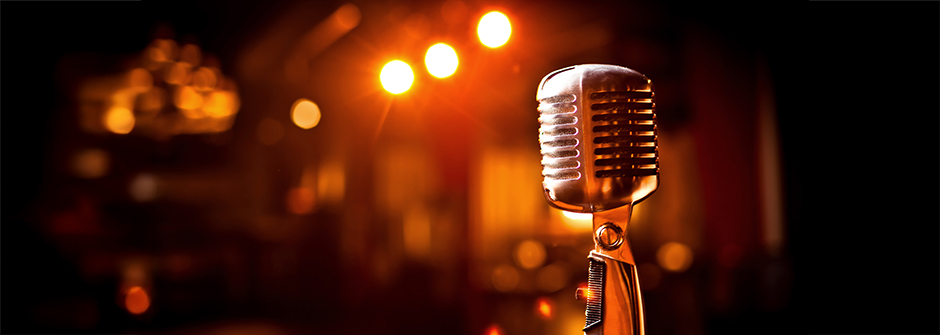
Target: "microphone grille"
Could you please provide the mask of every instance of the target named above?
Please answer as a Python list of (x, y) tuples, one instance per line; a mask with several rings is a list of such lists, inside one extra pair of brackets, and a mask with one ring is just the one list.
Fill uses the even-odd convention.
[(578, 159), (580, 153), (577, 147), (579, 143), (578, 128), (577, 106), (575, 102), (578, 98), (573, 94), (564, 94), (540, 99), (538, 109), (539, 113), (540, 130), (539, 138), (542, 156), (543, 176), (546, 180), (577, 180), (581, 178), (581, 174), (578, 170), (580, 163)]
[(599, 178), (636, 177), (658, 175), (658, 160), (654, 92), (647, 91), (619, 90), (617, 91), (594, 92), (589, 95), (595, 160), (595, 177)]

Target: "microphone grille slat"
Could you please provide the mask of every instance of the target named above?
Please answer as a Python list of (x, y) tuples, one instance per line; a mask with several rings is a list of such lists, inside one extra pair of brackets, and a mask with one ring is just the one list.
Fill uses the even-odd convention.
[(613, 170), (602, 170), (596, 171), (595, 176), (598, 178), (630, 177), (645, 176), (650, 176), (658, 174), (658, 169), (615, 169)]
[(548, 129), (540, 131), (540, 136), (556, 136), (573, 135), (577, 135), (577, 128), (573, 127), (559, 127), (552, 129)]
[(539, 120), (543, 126), (548, 125), (563, 125), (576, 124), (578, 119), (574, 116), (568, 115), (562, 115), (564, 116), (544, 117), (540, 117)]
[(577, 169), (582, 166), (578, 159), (580, 152), (575, 148), (579, 143), (578, 136), (578, 119), (575, 115), (577, 107), (574, 103), (578, 97), (573, 94), (563, 94), (539, 99), (538, 110), (540, 114), (539, 121), (541, 125), (539, 138), (542, 156), (543, 175), (546, 180), (576, 180), (581, 178), (581, 174)]
[(597, 168), (594, 173), (596, 178), (628, 178), (658, 175), (658, 153), (656, 147), (656, 129), (654, 93), (650, 91), (608, 91), (590, 93), (592, 114), (590, 120), (597, 123), (593, 125), (593, 143), (601, 146), (594, 149), (595, 159), (593, 165)]

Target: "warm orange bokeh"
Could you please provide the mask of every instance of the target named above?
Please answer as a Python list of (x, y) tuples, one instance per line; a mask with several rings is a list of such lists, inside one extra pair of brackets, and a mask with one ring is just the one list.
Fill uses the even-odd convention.
[(125, 307), (130, 313), (135, 314), (141, 314), (148, 310), (150, 305), (150, 301), (149, 297), (147, 293), (144, 289), (139, 286), (134, 286), (129, 289), (125, 297), (125, 302), (124, 300)]

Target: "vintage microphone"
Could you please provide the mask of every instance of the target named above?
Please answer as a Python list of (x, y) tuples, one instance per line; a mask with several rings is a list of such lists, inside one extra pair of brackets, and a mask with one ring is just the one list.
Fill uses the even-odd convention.
[(659, 174), (654, 92), (652, 82), (641, 73), (619, 66), (589, 64), (564, 68), (546, 75), (539, 85), (537, 94), (540, 126), (539, 140), (541, 145), (544, 194), (552, 206), (567, 211), (593, 214), (595, 249), (589, 253), (588, 289), (578, 289), (576, 296), (587, 299), (585, 334), (623, 335), (628, 334), (645, 334), (645, 318), (635, 262), (627, 241), (627, 229), (633, 205), (643, 200), (658, 188)]

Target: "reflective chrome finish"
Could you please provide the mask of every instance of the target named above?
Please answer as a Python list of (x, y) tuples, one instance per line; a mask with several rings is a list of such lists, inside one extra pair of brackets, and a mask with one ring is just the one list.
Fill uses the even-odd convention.
[(595, 249), (590, 253), (589, 288), (575, 294), (587, 298), (585, 334), (645, 334), (643, 308), (634, 260), (627, 238), (628, 225), (633, 206), (653, 193), (659, 185), (658, 148), (654, 88), (650, 80), (639, 72), (619, 66), (590, 64), (567, 67), (548, 74), (540, 83), (537, 94), (540, 128), (544, 194), (551, 205), (562, 210), (593, 214)]

